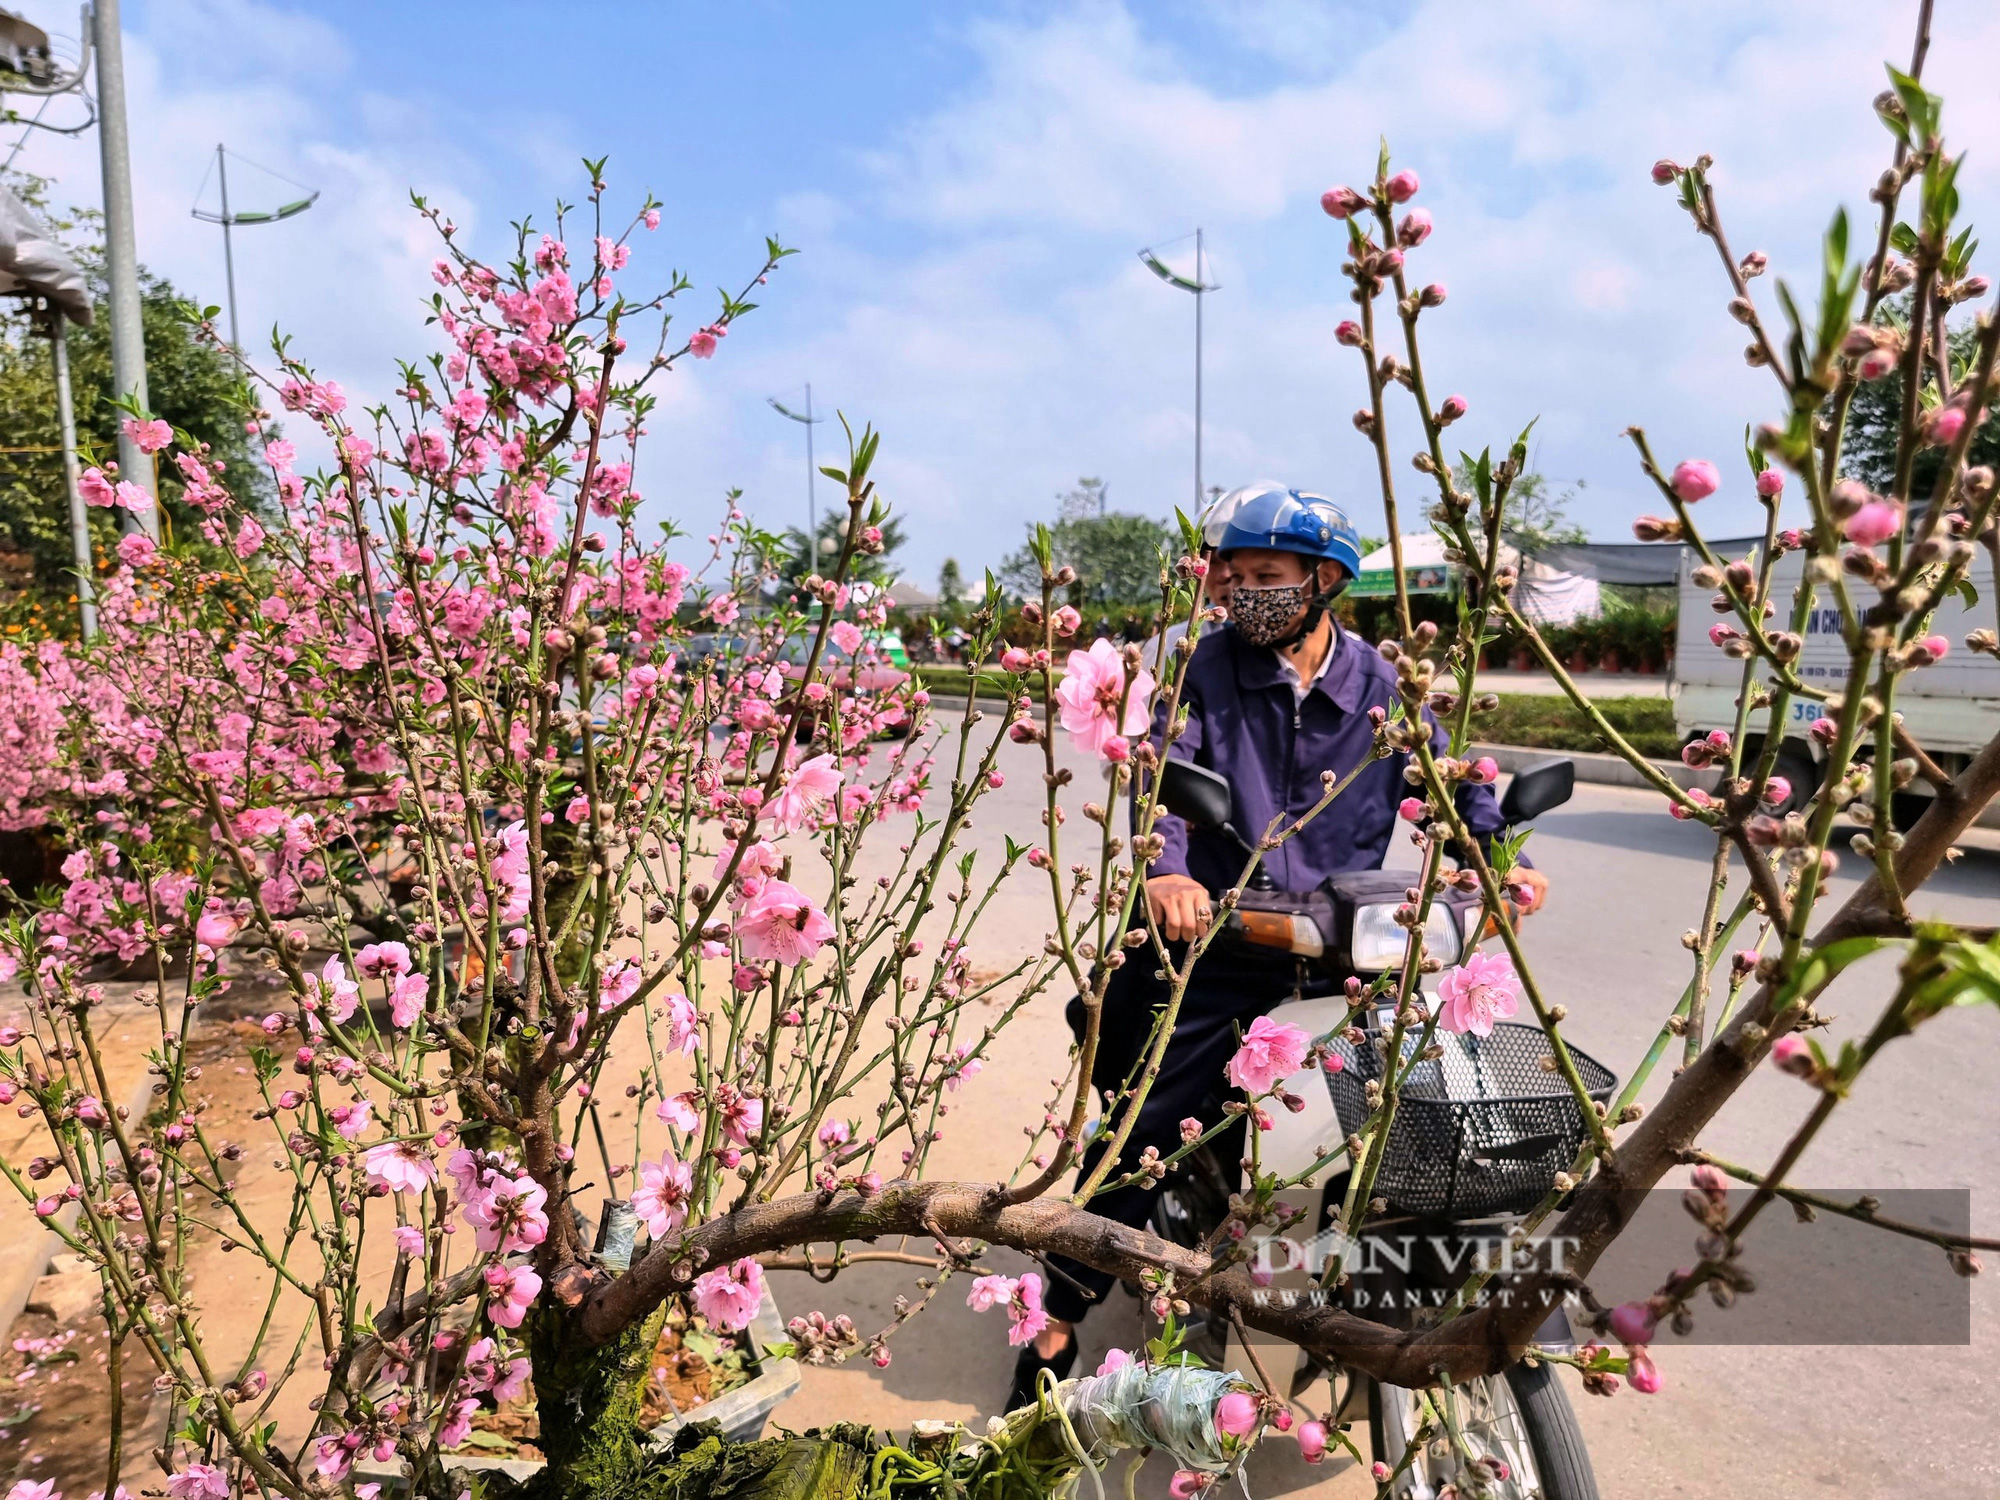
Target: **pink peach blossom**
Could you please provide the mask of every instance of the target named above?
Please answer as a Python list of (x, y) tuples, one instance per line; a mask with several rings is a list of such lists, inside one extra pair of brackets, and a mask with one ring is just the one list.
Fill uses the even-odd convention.
[(1109, 640), (1099, 638), (1087, 651), (1071, 651), (1056, 694), (1061, 722), (1078, 748), (1103, 760), (1108, 739), (1133, 735), (1142, 732), (1148, 723), (1148, 707), (1155, 684), (1152, 675), (1141, 667), (1132, 676), (1128, 691), (1125, 665), (1120, 652)]
[(1259, 1016), (1251, 1023), (1238, 1050), (1225, 1067), (1225, 1074), (1232, 1084), (1255, 1098), (1266, 1094), (1302, 1067), (1311, 1043), (1310, 1035), (1296, 1024), (1273, 1022), (1269, 1016)]
[(1447, 1031), (1489, 1036), (1496, 1022), (1513, 1017), (1518, 1009), (1523, 987), (1509, 955), (1475, 953), (1463, 965), (1443, 971), (1438, 983), (1438, 992), (1442, 1005), (1439, 1024)]

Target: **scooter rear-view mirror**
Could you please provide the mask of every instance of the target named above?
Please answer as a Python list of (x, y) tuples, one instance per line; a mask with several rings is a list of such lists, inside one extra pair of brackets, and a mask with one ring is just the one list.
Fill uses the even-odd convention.
[(1574, 761), (1566, 758), (1554, 758), (1526, 767), (1515, 774), (1501, 801), (1501, 812), (1506, 824), (1515, 825), (1530, 822), (1550, 810), (1568, 801), (1573, 793), (1575, 777)]
[(1185, 760), (1168, 757), (1161, 771), (1160, 802), (1167, 811), (1198, 827), (1221, 828), (1228, 824), (1232, 810), (1233, 798), (1228, 780), (1218, 773)]

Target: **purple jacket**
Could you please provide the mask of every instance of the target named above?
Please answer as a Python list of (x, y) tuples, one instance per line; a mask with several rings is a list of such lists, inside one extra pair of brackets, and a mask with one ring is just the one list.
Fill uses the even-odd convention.
[[(1395, 702), (1393, 669), (1375, 652), (1336, 626), (1331, 663), (1302, 701), (1295, 695), (1294, 680), (1271, 649), (1247, 644), (1229, 626), (1203, 635), (1189, 665), (1181, 699), (1189, 711), (1187, 728), (1170, 753), (1226, 775), (1234, 790), (1233, 827), (1254, 842), (1281, 814), (1289, 823), (1323, 796), (1322, 772), (1344, 778), (1369, 756), (1374, 736), (1367, 710)], [(1371, 763), (1325, 811), (1264, 859), (1276, 888), (1310, 891), (1332, 874), (1380, 868), (1396, 829), (1399, 803), (1414, 791), (1402, 776), (1410, 756), (1399, 754)], [(1245, 860), (1240, 848), (1218, 830), (1191, 829), (1182, 819), (1162, 813), (1155, 826), (1165, 839), (1165, 851), (1148, 873), (1189, 875), (1218, 895), (1236, 882)], [(1460, 784), (1457, 807), (1472, 833), (1483, 838), (1504, 826), (1491, 786)], [(1164, 743), (1166, 716), (1163, 697), (1152, 733), (1156, 747)], [(1433, 746), (1442, 754), (1446, 735), (1434, 725)]]

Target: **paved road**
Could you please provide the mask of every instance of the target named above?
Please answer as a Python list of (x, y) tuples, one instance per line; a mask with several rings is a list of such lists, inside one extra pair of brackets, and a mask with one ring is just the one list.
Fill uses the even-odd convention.
[[(1991, 1435), (1995, 1298), (1990, 1277), (1974, 1284), (1971, 1347), (1870, 1349), (1682, 1347), (1664, 1338), (1658, 1358), (1668, 1385), (1660, 1396), (1576, 1399), (1605, 1495), (1764, 1497), (1835, 1489), (1851, 1495), (2000, 1494), (2000, 1464)], [(1686, 979), (1689, 962), (1678, 937), (1698, 916), (1709, 869), (1706, 835), (1669, 818), (1651, 793), (1580, 786), (1573, 803), (1543, 820), (1530, 849), (1555, 883), (1549, 911), (1531, 923), (1527, 945), (1547, 988), (1570, 1009), (1574, 1041), (1622, 1072), (1639, 1056)], [(1990, 1146), (2000, 1128), (2000, 1019), (1987, 1010), (1947, 1015), (1886, 1053), (1804, 1159), (1795, 1180), (1831, 1188), (1970, 1187), (1976, 1229), (1993, 1235), (2000, 1163)], [(862, 1415), (893, 1428), (921, 1416), (978, 1420), (1001, 1402), (1011, 1361), (996, 1314), (972, 1315), (954, 1288), (896, 1339), (892, 1367), (807, 1371), (804, 1391), (781, 1415), (791, 1428)], [(1039, 1111), (1066, 1045), (1055, 996), (1025, 1010), (987, 1072), (962, 1094), (934, 1165), (939, 1174), (990, 1177), (1019, 1159), (1021, 1121)], [(1810, 1098), (1798, 1081), (1775, 1074), (1757, 1077), (1717, 1119), (1708, 1144), (1739, 1161), (1768, 1162), (1805, 1112)], [(1986, 835), (1915, 904), (1920, 912), (1992, 923), (2000, 909), (2000, 841)], [(914, 1289), (896, 1267), (858, 1267), (828, 1289), (785, 1276), (778, 1292), (788, 1314), (817, 1306), (887, 1323), (893, 1296)], [(1038, 838), (1041, 786), (1037, 762), (1009, 746), (1006, 785), (973, 832), (981, 847), (998, 848), (1002, 831)], [(1251, 1493), (1365, 1494), (1360, 1474), (1299, 1465), (1287, 1443), (1272, 1442), (1253, 1469)], [(996, 910), (979, 957), (987, 963), (1039, 943), (1046, 926), (1036, 894), (1023, 887)], [(1884, 991), (1885, 966), (1850, 975), (1827, 1001), (1836, 1039), (1863, 1031)], [(1085, 1359), (1140, 1337), (1134, 1303), (1119, 1297), (1086, 1326)], [(1098, 791), (1091, 770), (1080, 765), (1072, 807)]]

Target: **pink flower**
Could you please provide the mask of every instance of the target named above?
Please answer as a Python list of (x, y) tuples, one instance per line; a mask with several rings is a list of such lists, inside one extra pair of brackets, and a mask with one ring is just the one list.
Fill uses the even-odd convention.
[(1385, 184), (1387, 195), (1391, 202), (1400, 204), (1408, 201), (1417, 194), (1420, 185), (1418, 175), (1412, 170), (1406, 169), (1391, 176)]
[(656, 230), (660, 222), (660, 214), (658, 209), (647, 209), (643, 216), (643, 221), (647, 230)]
[(60, 1493), (54, 1490), (54, 1481), (49, 1480), (37, 1482), (26, 1480), (16, 1480), (8, 1493), (7, 1500), (61, 1500)]
[(414, 1258), (422, 1255), (425, 1245), (424, 1233), (421, 1228), (415, 1225), (404, 1224), (397, 1226), (391, 1233), (399, 1254)]
[(1756, 477), (1756, 491), (1760, 497), (1768, 499), (1775, 498), (1782, 493), (1785, 482), (1783, 474), (1777, 470), (1768, 468), (1759, 472)]
[(227, 946), (244, 924), (241, 918), (225, 910), (205, 910), (195, 925), (195, 936), (198, 942), (214, 951)]
[(1616, 1306), (1609, 1315), (1609, 1331), (1621, 1343), (1635, 1348), (1650, 1344), (1657, 1330), (1657, 1317), (1646, 1302), (1629, 1301)]
[(1788, 778), (1774, 775), (1768, 779), (1762, 793), (1762, 799), (1765, 803), (1775, 806), (1783, 803), (1789, 798), (1792, 788)]
[(1297, 1434), (1297, 1439), (1304, 1461), (1313, 1464), (1321, 1462), (1325, 1455), (1327, 1435), (1324, 1425), (1316, 1420), (1308, 1420), (1300, 1425)]
[(1259, 1016), (1250, 1026), (1239, 1049), (1226, 1066), (1225, 1073), (1231, 1083), (1254, 1097), (1267, 1094), (1286, 1078), (1301, 1069), (1310, 1046), (1310, 1036), (1304, 1029), (1294, 1024), (1273, 1022), (1268, 1016)]
[(1920, 639), (1911, 655), (1911, 665), (1928, 665), (1944, 659), (1950, 650), (1950, 641), (1941, 634), (1933, 634)]
[(1080, 612), (1073, 607), (1066, 605), (1056, 610), (1051, 619), (1051, 625), (1055, 635), (1065, 637), (1075, 634), (1082, 624)]
[(1437, 419), (1440, 425), (1450, 425), (1466, 415), (1469, 407), (1466, 397), (1455, 394), (1447, 397), (1438, 410)]
[(700, 1047), (699, 1013), (686, 995), (677, 993), (668, 997), (665, 1003), (669, 1028), (668, 1047), (684, 1056), (694, 1056)]
[(1478, 758), (1473, 762), (1467, 779), (1482, 784), (1491, 784), (1496, 781), (1499, 773), (1497, 762), (1493, 757), (1485, 756)]
[(335, 1024), (344, 1024), (353, 1014), (358, 1004), (360, 988), (358, 983), (348, 978), (341, 957), (334, 955), (329, 957), (318, 976), (306, 975), (306, 998), (324, 1008)]
[(830, 630), (830, 636), (837, 649), (851, 656), (858, 652), (864, 639), (863, 634), (859, 627), (849, 621), (843, 620), (834, 623)]
[(365, 976), (398, 978), (410, 972), (412, 960), (408, 947), (400, 942), (391, 941), (364, 946), (356, 955), (357, 971)]
[(1000, 664), (1004, 670), (1015, 673), (1028, 671), (1034, 662), (1031, 652), (1019, 647), (1010, 647), (1001, 653)]
[(483, 1252), (507, 1255), (541, 1244), (547, 1235), (546, 1191), (531, 1178), (524, 1176), (512, 1179), (501, 1177), (475, 1199), (469, 1198), (464, 1207), (465, 1218), (474, 1226), (476, 1247)]
[(668, 1153), (657, 1162), (642, 1163), (639, 1170), (640, 1185), (632, 1194), (631, 1203), (634, 1211), (656, 1240), (679, 1228), (686, 1220), (692, 1186), (691, 1168)]
[(1414, 797), (1402, 799), (1398, 809), (1399, 815), (1403, 820), (1415, 823), (1421, 822), (1428, 814), (1429, 810), (1426, 802), (1422, 799)]
[(1437, 989), (1442, 1003), (1440, 1023), (1447, 1031), (1490, 1036), (1495, 1022), (1512, 1017), (1517, 1012), (1523, 988), (1508, 954), (1475, 953), (1462, 965), (1443, 972)]
[(789, 965), (809, 962), (834, 935), (833, 923), (800, 890), (785, 881), (768, 880), (739, 914), (735, 929), (745, 957), (752, 960), (772, 960)]
[(187, 1467), (169, 1477), (166, 1486), (167, 1493), (175, 1500), (229, 1500), (230, 1486), (226, 1473), (218, 1466), (191, 1462)]
[(1628, 1377), (1634, 1390), (1643, 1394), (1656, 1394), (1662, 1389), (1664, 1382), (1650, 1356), (1642, 1350), (1634, 1350), (1630, 1356)]
[(419, 1192), (438, 1181), (434, 1158), (415, 1141), (400, 1140), (382, 1143), (370, 1149), (363, 1158), (369, 1184), (383, 1186), (392, 1192)]
[(1130, 742), (1124, 735), (1111, 735), (1104, 740), (1100, 749), (1103, 759), (1113, 764), (1123, 764), (1130, 760)]
[(836, 755), (829, 753), (808, 759), (792, 770), (784, 787), (772, 800), (768, 809), (770, 817), (782, 830), (793, 831), (810, 827), (820, 822), (833, 804), (843, 780)]
[(571, 799), (565, 807), (563, 814), (564, 820), (573, 826), (587, 822), (590, 814), (590, 800), (586, 795), (578, 794)]
[(1420, 208), (1411, 210), (1397, 227), (1397, 242), (1405, 248), (1414, 248), (1422, 244), (1434, 230), (1430, 212)]
[(1214, 1413), (1214, 1421), (1217, 1431), (1226, 1437), (1241, 1438), (1254, 1430), (1258, 1420), (1258, 1403), (1251, 1395), (1240, 1391), (1230, 1391), (1218, 1401)]
[(718, 341), (727, 335), (727, 328), (720, 324), (712, 324), (698, 330), (690, 336), (689, 343), (690, 352), (698, 359), (708, 359), (714, 354)]
[(1887, 541), (1900, 532), (1903, 524), (1903, 511), (1900, 505), (1881, 500), (1871, 500), (1864, 503), (1843, 523), (1842, 530), (1848, 540), (1858, 546), (1872, 547)]
[(489, 1289), (488, 1316), (497, 1327), (515, 1329), (520, 1327), (527, 1311), (539, 1295), (543, 1285), (542, 1277), (526, 1265), (486, 1267), (485, 1276)]
[(391, 1019), (394, 1026), (406, 1029), (415, 1024), (424, 1011), (429, 996), (429, 977), (419, 972), (409, 974), (398, 980), (391, 991)]
[(128, 417), (122, 424), (125, 433), (143, 453), (150, 455), (160, 452), (173, 442), (172, 426), (158, 418), (143, 422)]
[(1930, 419), (1929, 432), (1930, 441), (1936, 445), (1947, 445), (1953, 442), (1962, 430), (1966, 421), (1966, 411), (1962, 408), (1954, 405), (1940, 408)]
[(764, 1117), (764, 1101), (760, 1098), (739, 1094), (725, 1084), (720, 1104), (721, 1112), (720, 1121), (725, 1138), (739, 1146), (748, 1146), (755, 1135), (761, 1130)]
[(994, 1274), (975, 1278), (970, 1287), (966, 1304), (975, 1311), (984, 1312), (997, 1305), (1001, 1305), (1011, 1300), (1016, 1288), (1015, 1278)]
[(1107, 1375), (1133, 1364), (1133, 1357), (1127, 1351), (1114, 1347), (1107, 1351), (1095, 1373), (1100, 1376)]
[(1198, 1118), (1190, 1116), (1184, 1118), (1179, 1122), (1178, 1129), (1181, 1140), (1185, 1144), (1191, 1144), (1201, 1136), (1203, 1129), (1201, 1122)]
[(116, 492), (112, 483), (100, 468), (93, 466), (84, 470), (78, 481), (79, 494), (87, 506), (107, 509), (116, 503)]
[(1071, 651), (1063, 678), (1056, 691), (1062, 725), (1071, 735), (1078, 748), (1103, 760), (1107, 741), (1114, 736), (1129, 736), (1143, 731), (1148, 721), (1148, 706), (1155, 684), (1152, 674), (1140, 668), (1131, 680), (1129, 694), (1121, 652), (1110, 641), (1101, 638), (1093, 642), (1088, 652)]
[(1009, 1343), (1017, 1347), (1028, 1345), (1047, 1326), (1048, 1316), (1043, 1306), (1042, 1282), (1038, 1273), (1030, 1271), (1023, 1274), (1016, 1283), (1008, 1308), (1010, 1318)]
[(696, 1309), (713, 1331), (736, 1332), (748, 1327), (762, 1303), (764, 1295), (764, 1275), (757, 1261), (745, 1258), (735, 1261), (731, 1266), (710, 1271), (697, 1278), (692, 1288)]
[(328, 1116), (334, 1123), (336, 1131), (341, 1137), (350, 1141), (358, 1140), (367, 1130), (371, 1122), (372, 1101), (363, 1099), (329, 1109)]
[(1170, 1477), (1169, 1492), (1173, 1500), (1190, 1500), (1208, 1487), (1212, 1481), (1212, 1476), (1198, 1471), (1182, 1469), (1177, 1471)]
[(816, 1138), (821, 1145), (830, 1149), (836, 1149), (851, 1140), (851, 1128), (847, 1122), (838, 1120), (828, 1120), (819, 1127)]
[(693, 1106), (698, 1099), (697, 1095), (691, 1091), (663, 1098), (656, 1108), (657, 1118), (682, 1132), (692, 1131), (698, 1123), (698, 1117)]
[(1678, 464), (1672, 472), (1670, 484), (1673, 491), (1683, 503), (1694, 503), (1714, 493), (1720, 485), (1720, 473), (1712, 462), (1701, 459), (1688, 459)]

